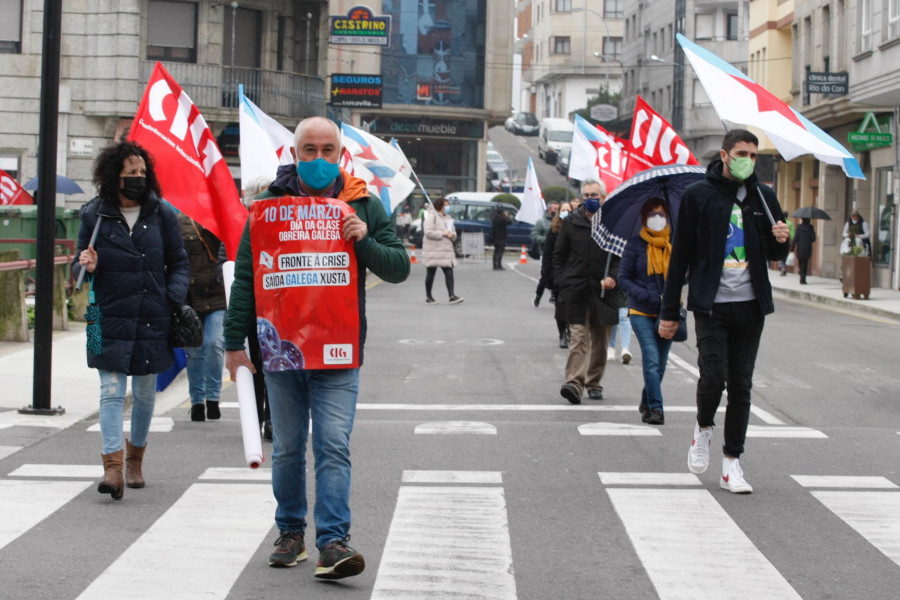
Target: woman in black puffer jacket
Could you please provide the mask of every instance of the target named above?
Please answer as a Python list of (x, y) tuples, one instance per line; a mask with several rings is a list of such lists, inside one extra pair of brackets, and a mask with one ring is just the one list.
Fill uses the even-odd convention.
[[(131, 441), (126, 440), (127, 451), (125, 482), (130, 488), (144, 487), (141, 465), (154, 406), (157, 374), (170, 366), (174, 357), (169, 341), (173, 305), (180, 305), (186, 298), (189, 280), (189, 266), (175, 212), (162, 201), (151, 158), (143, 148), (129, 141), (106, 147), (96, 160), (93, 177), (99, 195), (82, 208), (75, 274), (85, 268), (94, 302), (100, 307), (101, 348), (89, 347), (87, 354), (88, 367), (98, 369), (100, 377), (100, 420), (105, 474), (97, 489), (119, 500), (124, 494), (123, 480), (122, 417), (128, 375), (132, 375)], [(89, 243), (96, 227), (96, 241)]]

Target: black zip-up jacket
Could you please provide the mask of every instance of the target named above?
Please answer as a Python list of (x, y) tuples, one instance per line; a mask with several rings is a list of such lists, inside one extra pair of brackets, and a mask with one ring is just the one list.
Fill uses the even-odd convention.
[[(660, 319), (674, 321), (678, 320), (679, 301), (686, 278), (689, 285), (687, 309), (702, 314), (711, 314), (721, 279), (732, 209), (737, 200), (736, 193), (742, 183), (722, 176), (723, 162), (717, 158), (709, 165), (705, 179), (689, 186), (682, 197), (667, 276)], [(771, 233), (772, 226), (765, 212), (757, 188), (761, 191), (775, 220), (785, 221), (784, 213), (773, 191), (753, 175), (744, 182), (748, 191), (742, 205), (745, 243), (751, 279), (756, 298), (764, 315), (774, 311), (767, 261), (783, 260), (788, 253), (790, 242), (779, 243)]]

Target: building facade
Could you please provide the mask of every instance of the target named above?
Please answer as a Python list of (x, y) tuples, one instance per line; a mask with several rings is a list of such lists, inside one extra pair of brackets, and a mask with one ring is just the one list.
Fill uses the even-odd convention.
[(625, 0), (530, 0), (519, 3), (518, 14), (530, 17), (530, 29), (523, 29), (525, 19), (519, 18), (519, 36), (527, 40), (523, 53), (523, 109), (533, 112), (539, 117), (572, 118), (573, 112), (584, 107), (603, 90), (615, 95), (621, 91), (623, 78), (622, 35)]
[[(829, 212), (831, 221), (814, 221), (818, 239), (811, 264), (812, 274), (833, 278), (840, 277), (842, 260), (840, 249), (844, 225), (854, 208), (868, 221), (871, 232), (872, 286), (898, 289), (897, 175), (898, 171), (897, 108), (900, 103), (900, 81), (896, 66), (900, 60), (900, 4), (895, 0), (812, 0), (804, 1), (752, 0), (751, 5), (751, 76), (793, 107), (854, 153), (862, 168), (865, 179), (848, 179), (840, 168), (823, 164), (808, 155), (789, 162), (777, 161), (777, 192), (789, 213), (803, 206), (816, 206)], [(822, 74), (846, 74), (847, 88), (832, 94), (811, 91), (807, 81)], [(882, 134), (876, 143), (853, 143), (850, 135), (878, 133), (889, 133), (893, 139), (887, 142)]]
[[(385, 45), (374, 46), (361, 43), (342, 43), (321, 45), (327, 57), (327, 74), (331, 76), (350, 74), (376, 74), (381, 77), (383, 93), (381, 107), (328, 106), (328, 115), (350, 123), (385, 139), (396, 138), (430, 196), (438, 197), (457, 191), (483, 191), (486, 180), (487, 128), (503, 123), (511, 111), (513, 45), (515, 8), (513, 2), (490, 2), (482, 0), (386, 0), (370, 3), (376, 18), (390, 18), (389, 39)], [(358, 0), (330, 0), (329, 9), (333, 18), (346, 17), (361, 4)]]
[[(284, 0), (246, 0), (239, 2), (136, 0), (88, 0), (63, 3), (60, 74), (60, 99), (57, 171), (77, 181), (87, 194), (57, 198), (59, 203), (78, 207), (92, 197), (91, 170), (98, 152), (111, 141), (125, 137), (156, 61), (160, 61), (195, 103), (216, 137), (236, 180), (240, 175), (237, 148), (237, 84), (244, 84), (246, 94), (266, 112), (290, 127), (300, 116), (325, 114), (324, 80), (316, 74), (325, 66), (307, 32), (318, 34), (318, 23), (327, 12), (325, 3)], [(1, 0), (0, 5), (0, 143), (0, 167), (22, 182), (37, 174), (41, 78), (43, 3), (38, 0)]]

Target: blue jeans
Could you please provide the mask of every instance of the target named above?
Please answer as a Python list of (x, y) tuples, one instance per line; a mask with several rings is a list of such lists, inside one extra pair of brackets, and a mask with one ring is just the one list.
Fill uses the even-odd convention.
[(616, 334), (619, 333), (620, 341), (620, 347), (623, 352), (630, 349), (630, 345), (632, 330), (632, 324), (629, 320), (629, 311), (627, 307), (619, 307), (619, 321), (618, 325), (613, 325), (610, 334), (609, 348), (615, 348), (616, 342)]
[(630, 315), (630, 322), (641, 349), (644, 386), (642, 393), (641, 405), (646, 406), (648, 410), (663, 410), (663, 400), (661, 386), (665, 371), (668, 356), (673, 341), (660, 338), (656, 330), (656, 317), (651, 317), (639, 315)]
[(744, 302), (714, 303), (711, 314), (694, 313), (700, 376), (697, 389), (697, 422), (702, 427), (712, 426), (723, 392), (727, 388), (727, 403), (725, 419), (723, 452), (730, 457), (739, 458), (743, 451), (751, 404), (752, 377), (765, 319), (758, 302), (752, 300)]
[(306, 450), (311, 416), (313, 424), (312, 446), (315, 463), (315, 498), (314, 518), (316, 529), (316, 545), (320, 550), (329, 542), (348, 537), (351, 520), (349, 501), (351, 480), (350, 439), (355, 414), (359, 382), (359, 369), (329, 369), (325, 370), (297, 370), (265, 373), (273, 430), (272, 474), (273, 490), (277, 503), (275, 520), (280, 532), (305, 531), (308, 505), (306, 494)]
[[(123, 448), (123, 409), (128, 375), (122, 373), (100, 370), (100, 398), (99, 419), (102, 441), (102, 454), (110, 454)], [(146, 444), (155, 402), (157, 374), (132, 376), (131, 443), (135, 446), (143, 448)]]
[(223, 325), (225, 311), (221, 310), (202, 314), (204, 330), (203, 346), (184, 349), (187, 360), (186, 368), (189, 381), (189, 392), (192, 404), (202, 404), (206, 401), (218, 401), (221, 393), (224, 359), (224, 348)]

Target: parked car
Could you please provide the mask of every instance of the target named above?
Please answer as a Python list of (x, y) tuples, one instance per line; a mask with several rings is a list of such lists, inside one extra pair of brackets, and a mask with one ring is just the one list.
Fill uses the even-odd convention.
[(568, 173), (570, 156), (571, 152), (571, 148), (561, 149), (557, 154), (556, 169), (560, 174), (566, 176)]
[[(487, 246), (492, 245), (492, 220), (494, 208), (499, 205), (509, 212), (514, 221), (508, 228), (507, 246), (511, 248), (523, 245), (530, 246), (530, 236), (533, 225), (515, 221), (516, 207), (510, 204), (491, 202), (498, 193), (492, 192), (456, 192), (448, 195), (448, 212), (453, 218), (457, 233), (470, 232), (482, 233)], [(415, 219), (409, 230), (408, 239), (411, 244), (421, 247), (423, 235), (421, 219)], [(457, 256), (462, 256), (462, 236), (458, 235), (454, 245)], [(523, 194), (514, 193), (521, 200)]]
[(540, 127), (538, 137), (538, 149), (539, 157), (549, 164), (554, 164), (557, 157), (557, 152), (565, 148), (571, 148), (574, 131), (574, 124), (566, 119), (558, 118), (543, 118), (540, 122)]
[(532, 112), (517, 112), (507, 119), (505, 123), (505, 129), (510, 132), (516, 135), (538, 135), (539, 123), (537, 117)]
[(497, 151), (489, 148), (486, 153), (486, 173), (488, 185), (492, 189), (500, 189), (504, 180), (508, 182), (511, 174), (511, 170), (508, 164)]

